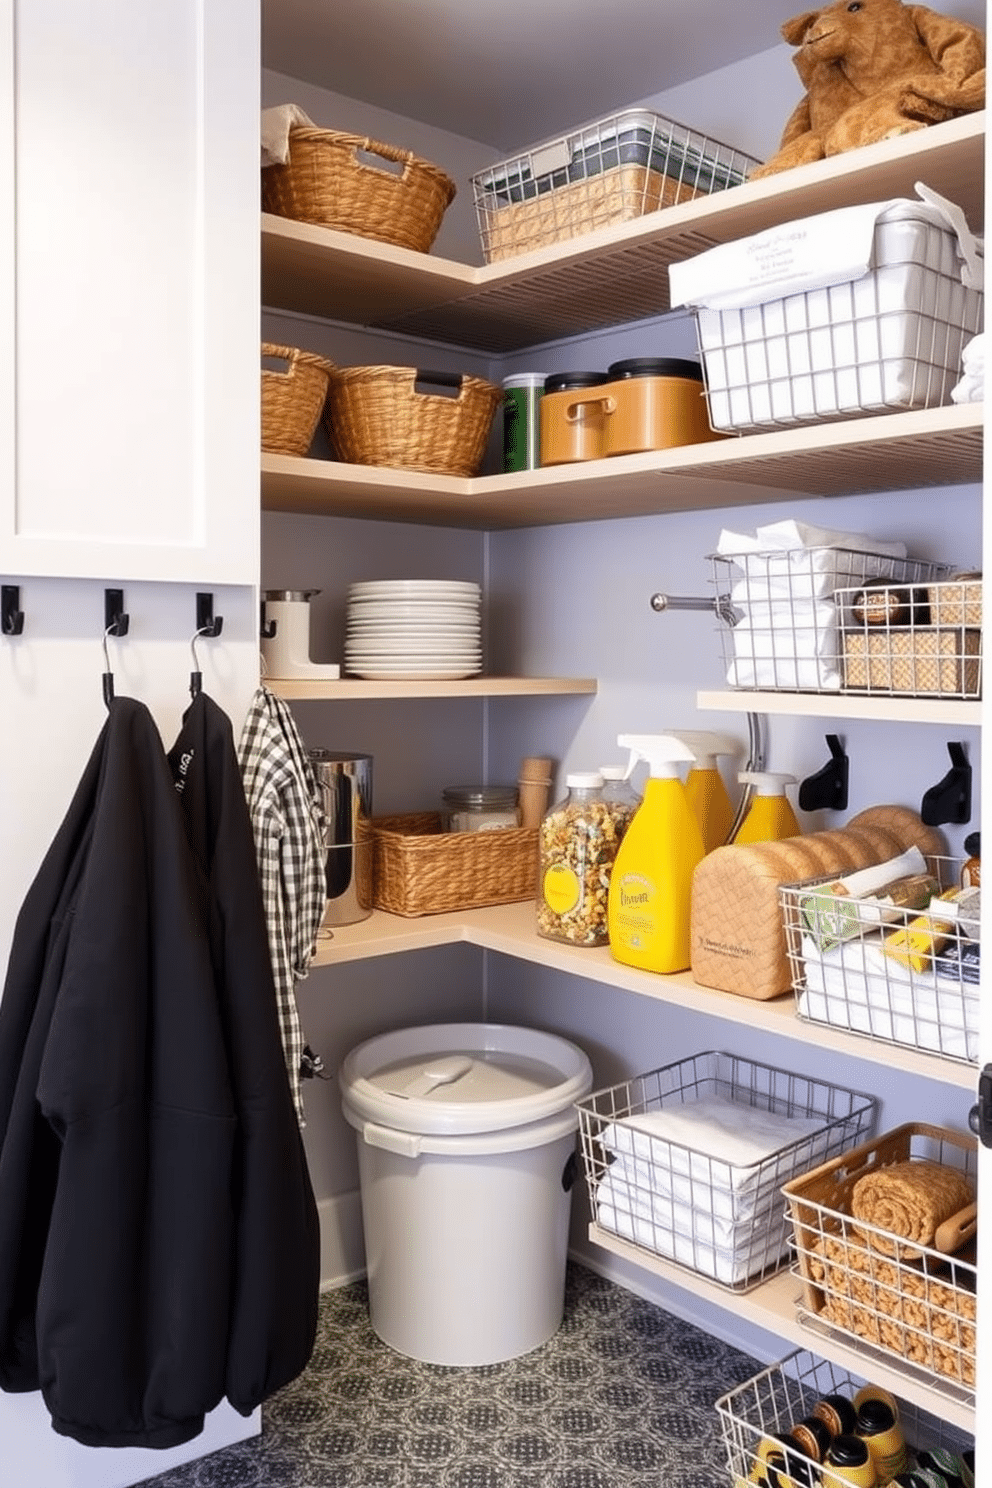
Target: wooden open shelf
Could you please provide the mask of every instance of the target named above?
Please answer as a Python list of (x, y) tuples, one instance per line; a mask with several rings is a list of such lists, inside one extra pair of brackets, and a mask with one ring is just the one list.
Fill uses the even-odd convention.
[(591, 695), (597, 692), (597, 680), (584, 678), (475, 676), (470, 678), (449, 680), (414, 679), (372, 680), (345, 677), (337, 680), (269, 679), (266, 684), (275, 695), (290, 701), (315, 700), (367, 700), (388, 699), (501, 697)]
[(914, 182), (922, 180), (961, 206), (973, 227), (981, 232), (984, 212), (983, 156), (985, 114), (978, 113), (659, 211), (490, 265), (471, 266), (264, 214), (262, 218), (262, 304), (272, 307), (501, 353), (663, 313), (670, 308), (667, 267), (710, 247), (788, 221), (848, 205), (914, 196)]
[(839, 421), (516, 473), (463, 478), (272, 454), (262, 455), (262, 509), (494, 530), (739, 506), (811, 496), (849, 495), (978, 482), (982, 479), (983, 406), (967, 404)]

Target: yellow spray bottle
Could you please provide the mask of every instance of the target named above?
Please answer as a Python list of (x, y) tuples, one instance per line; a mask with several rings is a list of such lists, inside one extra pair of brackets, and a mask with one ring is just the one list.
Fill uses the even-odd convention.
[(739, 747), (736, 740), (727, 735), (706, 731), (679, 731), (674, 735), (687, 745), (695, 756), (684, 783), (687, 800), (700, 825), (706, 853), (727, 842), (735, 816), (735, 810), (716, 762), (718, 756), (737, 754)]
[(742, 771), (738, 775), (739, 782), (754, 785), (755, 794), (753, 802), (734, 840), (735, 844), (742, 844), (781, 839), (801, 835), (801, 828), (785, 793), (785, 786), (796, 783), (796, 777), (787, 774)]
[(699, 824), (688, 803), (678, 766), (694, 758), (692, 750), (675, 735), (619, 735), (618, 744), (630, 751), (629, 774), (638, 760), (647, 761), (650, 771), (642, 801), (618, 849), (608, 890), (607, 920), (611, 953), (617, 961), (646, 970), (667, 974), (687, 969), (690, 964), (690, 916), (692, 875), (706, 853)]

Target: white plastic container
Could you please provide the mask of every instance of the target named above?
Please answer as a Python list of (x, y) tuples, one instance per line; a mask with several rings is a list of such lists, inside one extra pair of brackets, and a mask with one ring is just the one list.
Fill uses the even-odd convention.
[(845, 208), (780, 226), (741, 241), (722, 245), (670, 268), (672, 304), (693, 307), (704, 367), (710, 420), (716, 430), (746, 432), (895, 410), (945, 405), (962, 374), (961, 350), (983, 328), (982, 254), (957, 208), (920, 186), (924, 201), (902, 200)]
[(387, 1033), (363, 1043), (346, 1057), (340, 1072), (343, 1112), (357, 1137), (372, 1328), (385, 1343), (409, 1357), (440, 1365), (479, 1366), (518, 1357), (547, 1341), (559, 1328), (563, 1311), (568, 1228), (578, 1115), (574, 1104), (592, 1088), (592, 1071), (585, 1053), (564, 1039), (537, 1030), (492, 1024), (463, 1023), (415, 1027)]

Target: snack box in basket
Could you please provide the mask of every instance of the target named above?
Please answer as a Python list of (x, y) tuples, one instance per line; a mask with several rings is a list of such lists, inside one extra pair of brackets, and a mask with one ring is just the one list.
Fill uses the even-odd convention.
[(543, 142), (472, 177), (482, 247), (488, 262), (578, 235), (609, 223), (629, 220), (658, 208), (742, 183), (757, 161), (737, 150), (646, 109), (635, 108), (591, 122), (566, 135)]
[[(974, 1238), (975, 1212), (971, 1209), (977, 1176), (977, 1138), (942, 1127), (910, 1122), (783, 1184), (805, 1296), (799, 1318), (815, 1327), (824, 1324), (910, 1364), (939, 1382), (949, 1381), (970, 1392), (975, 1382), (977, 1251)], [(952, 1254), (935, 1248), (934, 1239), (946, 1223), (961, 1246), (948, 1241)], [(886, 1170), (898, 1165), (890, 1193), (885, 1186)]]
[(894, 410), (933, 407), (949, 402), (952, 387), (961, 379), (962, 349), (983, 327), (983, 261), (980, 249), (954, 205), (919, 186), (923, 201), (901, 200), (848, 207), (779, 226), (750, 238), (719, 246), (670, 268), (671, 304), (694, 309), (712, 425), (719, 430), (752, 431)]

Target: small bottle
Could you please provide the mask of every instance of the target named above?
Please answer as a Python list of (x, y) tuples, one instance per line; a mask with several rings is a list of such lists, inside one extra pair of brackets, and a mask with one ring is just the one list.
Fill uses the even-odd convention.
[(813, 1414), (802, 1419), (791, 1428), (791, 1436), (799, 1446), (800, 1451), (814, 1462), (822, 1462), (833, 1440), (833, 1434), (829, 1426), (818, 1416)]
[(567, 796), (544, 815), (539, 831), (539, 896), (537, 904), (537, 930), (542, 937), (580, 946), (600, 946), (608, 943), (607, 910), (610, 877), (620, 840), (611, 809), (602, 800), (603, 777), (597, 772), (577, 772), (566, 775)]
[(874, 1461), (878, 1478), (881, 1483), (887, 1483), (897, 1474), (907, 1469), (907, 1451), (905, 1439), (895, 1411), (886, 1400), (874, 1397), (861, 1398), (857, 1403), (857, 1435), (864, 1440)]
[(964, 847), (969, 856), (962, 869), (961, 876), (961, 884), (962, 888), (975, 887), (980, 887), (980, 832), (977, 831), (968, 835), (964, 841)]
[(873, 1459), (866, 1443), (860, 1436), (844, 1434), (834, 1438), (828, 1451), (825, 1462), (833, 1477), (858, 1488), (874, 1488), (879, 1481)]
[(856, 1411), (852, 1401), (843, 1395), (835, 1393), (823, 1397), (813, 1406), (813, 1414), (825, 1422), (834, 1436), (855, 1434), (856, 1422)]
[(745, 818), (734, 839), (736, 845), (801, 836), (801, 829), (785, 793), (785, 785), (797, 783), (793, 775), (764, 772), (741, 771), (737, 777), (742, 784), (752, 784), (755, 788), (755, 797)]
[(602, 798), (614, 814), (621, 837), (629, 825), (641, 803), (641, 798), (630, 784), (627, 771), (623, 766), (599, 766), (599, 772), (603, 779)]

